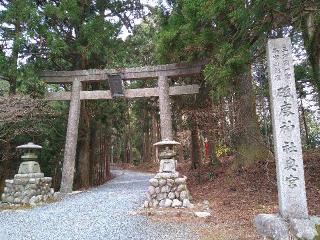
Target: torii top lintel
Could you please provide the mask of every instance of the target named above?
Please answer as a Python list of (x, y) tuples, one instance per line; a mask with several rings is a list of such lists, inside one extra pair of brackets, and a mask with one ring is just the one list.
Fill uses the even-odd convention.
[(196, 64), (172, 64), (151, 66), (139, 67), (135, 68), (113, 69), (105, 69), (101, 70), (95, 69), (86, 70), (66, 71), (44, 71), (39, 75), (45, 82), (50, 83), (72, 83), (76, 79), (83, 81), (93, 81), (91, 82), (102, 81), (108, 79), (108, 75), (117, 73), (121, 75), (122, 80), (148, 79), (156, 78), (160, 76), (174, 77), (187, 76), (197, 75), (201, 73), (201, 70), (205, 63), (198, 63)]

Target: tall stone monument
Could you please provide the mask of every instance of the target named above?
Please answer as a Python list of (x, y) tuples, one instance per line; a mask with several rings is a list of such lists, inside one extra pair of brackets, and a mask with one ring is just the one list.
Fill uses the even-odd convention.
[(279, 211), (279, 215), (263, 214), (258, 215), (255, 219), (255, 225), (259, 233), (275, 239), (288, 240), (293, 236), (302, 239), (313, 239), (317, 235), (314, 222), (310, 220), (308, 213), (305, 183), (302, 153), (299, 122), (299, 117), (292, 54), (291, 42), (289, 38), (280, 38), (268, 40), (267, 52), (269, 75), (269, 87), (271, 106), (273, 133), (274, 148), (276, 164), (278, 192)]

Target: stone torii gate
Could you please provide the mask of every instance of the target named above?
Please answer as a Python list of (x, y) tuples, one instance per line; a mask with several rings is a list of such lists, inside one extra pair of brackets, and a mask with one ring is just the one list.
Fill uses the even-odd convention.
[[(67, 71), (46, 71), (42, 72), (41, 77), (46, 83), (57, 84), (63, 84), (67, 83), (72, 84), (72, 88), (71, 92), (55, 92), (46, 94), (46, 100), (70, 100), (70, 104), (64, 156), (60, 193), (68, 193), (72, 191), (74, 177), (76, 152), (78, 133), (78, 129), (80, 113), (80, 104), (81, 100), (112, 99), (118, 97), (130, 98), (153, 97), (159, 97), (160, 119), (161, 139), (173, 140), (170, 100), (170, 96), (175, 95), (195, 94), (199, 92), (199, 85), (191, 85), (175, 86), (169, 87), (168, 79), (171, 78), (192, 76), (200, 74), (203, 64), (192, 65), (182, 64), (172, 64), (121, 69), (89, 70)], [(139, 80), (147, 80), (150, 79), (158, 79), (158, 87), (154, 88), (123, 89), (122, 81)], [(82, 82), (96, 82), (109, 80), (110, 90), (82, 91)]]

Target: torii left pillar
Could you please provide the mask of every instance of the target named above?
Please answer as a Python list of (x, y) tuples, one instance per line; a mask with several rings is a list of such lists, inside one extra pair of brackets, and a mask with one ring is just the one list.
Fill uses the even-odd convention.
[(68, 122), (65, 146), (64, 160), (63, 162), (62, 177), (60, 191), (62, 193), (68, 193), (72, 192), (73, 183), (75, 168), (75, 160), (77, 144), (78, 132), (79, 121), (80, 113), (80, 103), (81, 105), (80, 99), (81, 85), (81, 81), (77, 79), (73, 80), (72, 88), (70, 106), (69, 111)]

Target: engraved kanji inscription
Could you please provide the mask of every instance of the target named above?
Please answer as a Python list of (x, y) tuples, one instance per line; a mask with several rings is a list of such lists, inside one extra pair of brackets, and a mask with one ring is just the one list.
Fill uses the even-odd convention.
[(299, 179), (299, 178), (295, 176), (294, 177), (291, 173), (289, 177), (286, 177), (286, 181), (288, 182), (288, 186), (291, 188), (293, 188), (297, 187), (297, 185), (296, 181), (300, 180)]
[(285, 72), (284, 75), (285, 75), (285, 79), (290, 79), (292, 76), (292, 74), (288, 72)]
[(281, 74), (281, 68), (276, 67), (274, 70), (276, 74)]
[(267, 47), (269, 78), (269, 87), (271, 107), (271, 111), (274, 149), (277, 171), (277, 177), (279, 208), (280, 215), (285, 219), (292, 219), (290, 218), (303, 219), (308, 218), (308, 211), (307, 207), (302, 154), (300, 132), (299, 114), (296, 87), (291, 44), (289, 38), (281, 38), (268, 40), (268, 49)]
[(274, 62), (273, 62), (272, 66), (276, 68), (279, 68), (280, 66), (280, 62), (278, 61)]
[(286, 85), (285, 87), (278, 88), (277, 91), (277, 96), (280, 97), (287, 98), (291, 98), (294, 96), (291, 94), (291, 90), (289, 86), (290, 85)]
[(291, 115), (293, 115), (295, 114), (291, 111), (292, 107), (292, 103), (285, 101), (284, 101), (282, 105), (280, 107), (281, 109), (280, 114), (283, 116), (287, 117)]
[(295, 127), (295, 125), (291, 123), (293, 122), (290, 120), (286, 120), (288, 121), (282, 121), (282, 122), (280, 127), (282, 132), (287, 133), (292, 131)]
[(278, 74), (274, 76), (275, 81), (281, 81), (281, 76), (282, 75)]
[(281, 50), (282, 54), (282, 58), (287, 58), (289, 55), (289, 48), (288, 50), (287, 46), (283, 46)]
[(290, 64), (289, 60), (283, 60), (283, 65), (286, 66), (291, 66), (288, 64)]
[(296, 171), (298, 166), (296, 163), (296, 160), (294, 158), (290, 157), (286, 159), (286, 165), (285, 169), (287, 170), (291, 170)]
[(288, 153), (297, 152), (297, 147), (294, 142), (289, 142), (285, 141), (283, 146), (282, 147), (283, 151), (288, 154)]
[(289, 72), (290, 70), (289, 66), (285, 66), (284, 71), (285, 72)]
[(273, 48), (272, 52), (273, 56), (274, 59), (278, 60), (280, 57), (280, 50), (277, 48)]

